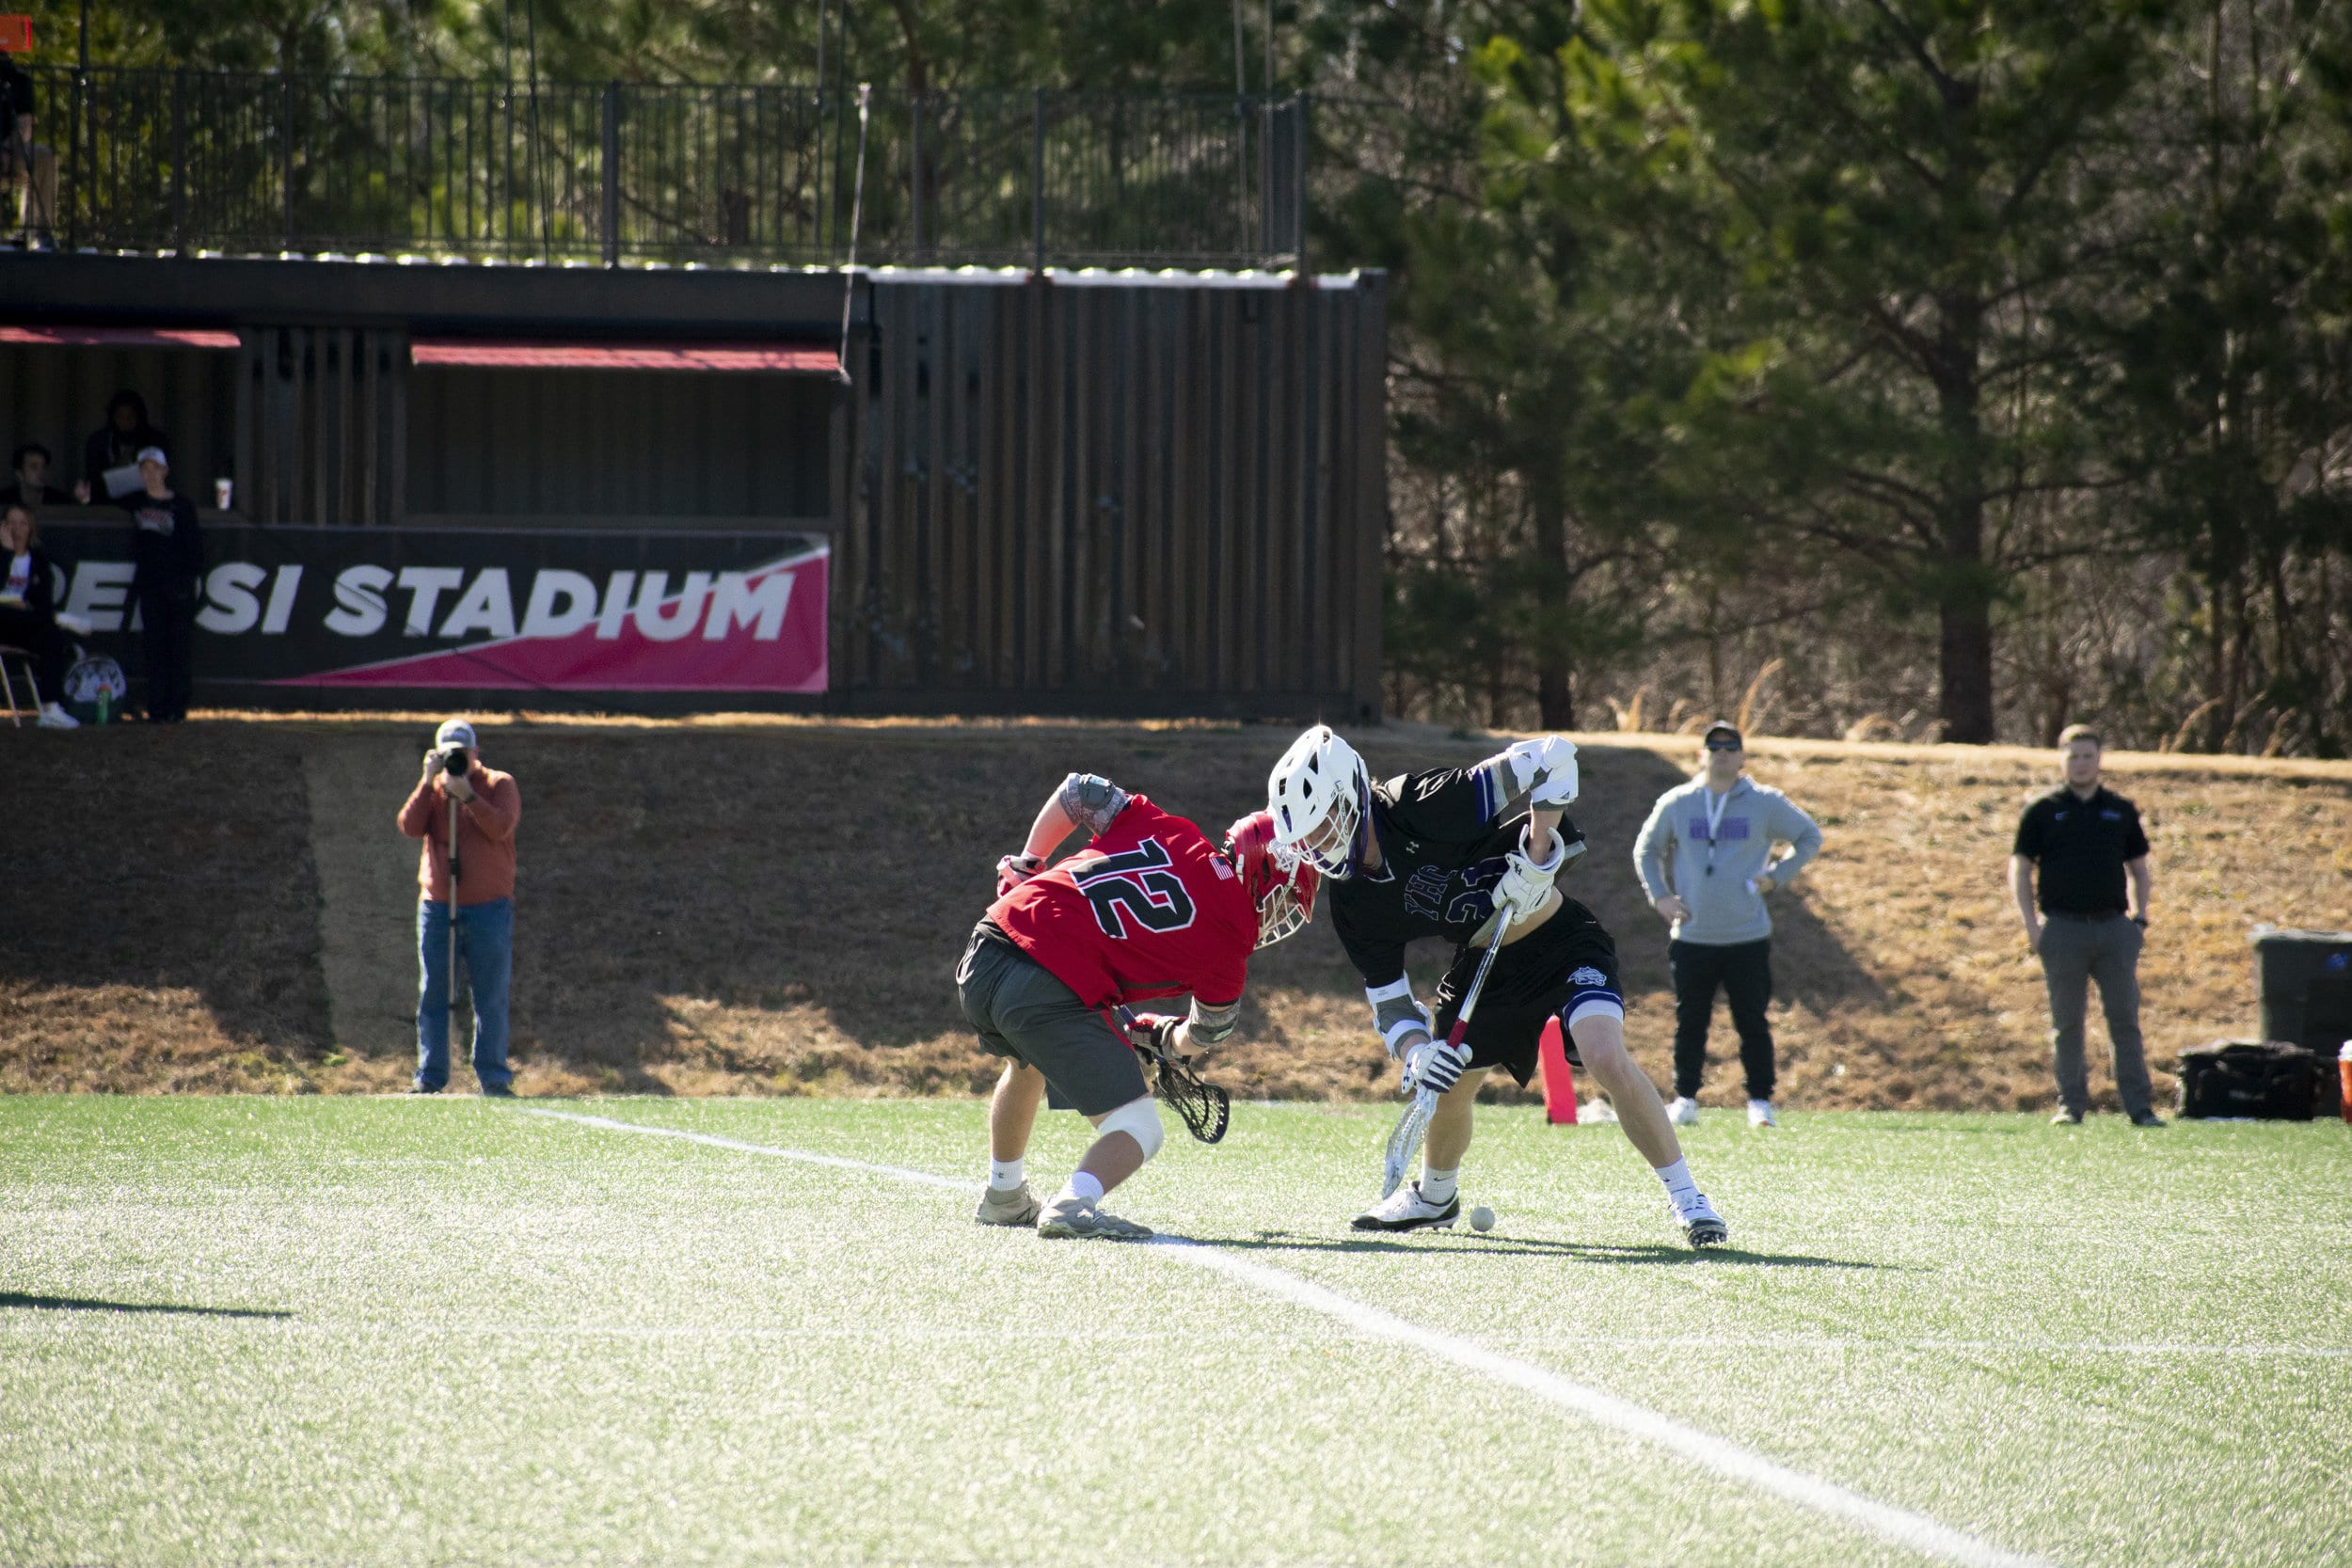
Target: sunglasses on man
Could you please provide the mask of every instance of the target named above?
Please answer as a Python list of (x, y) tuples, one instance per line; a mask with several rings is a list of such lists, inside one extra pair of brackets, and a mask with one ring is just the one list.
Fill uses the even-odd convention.
[(1736, 752), (1743, 750), (1742, 742), (1735, 739), (1708, 739), (1704, 743), (1706, 751), (1714, 752)]

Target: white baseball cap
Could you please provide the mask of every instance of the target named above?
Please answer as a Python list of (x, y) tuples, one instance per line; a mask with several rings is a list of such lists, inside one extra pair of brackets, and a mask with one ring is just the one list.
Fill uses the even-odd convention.
[(167, 454), (160, 447), (150, 446), (139, 451), (135, 461), (139, 465), (151, 461), (168, 469), (169, 464)]
[(435, 745), (440, 747), (456, 744), (472, 750), (478, 746), (475, 732), (469, 723), (462, 720), (453, 719), (442, 723), (437, 732)]

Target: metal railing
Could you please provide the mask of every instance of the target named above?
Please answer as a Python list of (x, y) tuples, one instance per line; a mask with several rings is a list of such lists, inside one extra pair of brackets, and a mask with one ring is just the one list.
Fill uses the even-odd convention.
[[(41, 71), (40, 140), (54, 146), (59, 171), (56, 232), (67, 246), (256, 252), (418, 252), (557, 261), (839, 263), (848, 255), (860, 135), (858, 97), (787, 86), (660, 86), (111, 70)], [(871, 94), (865, 132), (866, 175), (857, 259), (875, 264), (1297, 265), (1307, 228), (1309, 105), (1305, 96), (1119, 96), (1040, 91)]]

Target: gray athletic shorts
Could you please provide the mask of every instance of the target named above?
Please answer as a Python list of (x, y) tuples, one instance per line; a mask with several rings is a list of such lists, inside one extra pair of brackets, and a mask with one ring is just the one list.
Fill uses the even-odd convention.
[(1104, 1015), (1086, 1006), (1071, 989), (984, 921), (975, 931), (956, 972), (961, 1003), (985, 1051), (1032, 1066), (1045, 1075), (1057, 1107), (1067, 1105), (1089, 1117), (1100, 1116), (1150, 1094), (1135, 1053)]

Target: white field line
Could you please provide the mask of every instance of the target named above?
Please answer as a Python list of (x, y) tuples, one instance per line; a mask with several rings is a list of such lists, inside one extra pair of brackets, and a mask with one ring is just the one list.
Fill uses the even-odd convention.
[[(1199, 1327), (1183, 1330), (944, 1326), (930, 1323), (878, 1325), (701, 1323), (513, 1323), (432, 1318), (239, 1317), (226, 1314), (185, 1314), (134, 1307), (117, 1310), (20, 1307), (0, 1316), (0, 1336), (91, 1332), (112, 1338), (145, 1329), (180, 1336), (205, 1326), (243, 1335), (270, 1334), (342, 1338), (357, 1334), (382, 1334), (412, 1338), (421, 1331), (505, 1339), (783, 1341), (832, 1340), (880, 1343), (943, 1340), (1160, 1344), (1310, 1342), (1321, 1339), (1322, 1330), (1259, 1329), (1232, 1333)], [(1518, 1351), (1625, 1349), (1641, 1351), (1706, 1350), (1745, 1354), (1760, 1350), (1811, 1350), (1835, 1354), (1954, 1352), (2045, 1356), (2204, 1356), (2289, 1360), (2352, 1360), (2352, 1347), (1869, 1338), (1824, 1336), (1671, 1336), (1505, 1335), (1496, 1337), (1490, 1348)]]
[[(2042, 1560), (2008, 1551), (1919, 1513), (1883, 1504), (1830, 1481), (1781, 1465), (1747, 1449), (1624, 1400), (1450, 1334), (1425, 1327), (1281, 1271), (1187, 1240), (1164, 1236), (1156, 1241), (1165, 1255), (1196, 1264), (1343, 1323), (1364, 1337), (1400, 1343), (1533, 1395), (1598, 1424), (1669, 1449), (1703, 1467), (1820, 1513), (1853, 1525), (1899, 1545), (1964, 1568), (2049, 1568)], [(619, 1132), (669, 1137), (731, 1150), (854, 1171), (957, 1192), (968, 1191), (972, 1183), (922, 1171), (579, 1114), (532, 1108), (532, 1114)]]

